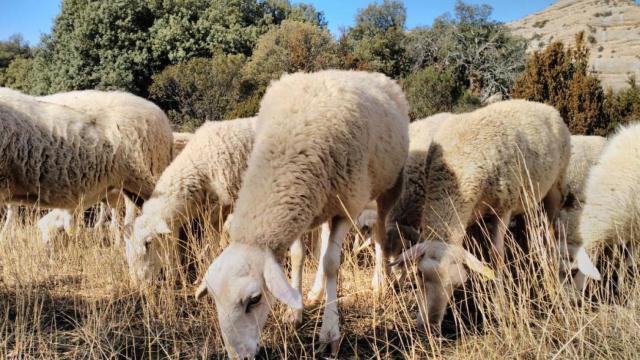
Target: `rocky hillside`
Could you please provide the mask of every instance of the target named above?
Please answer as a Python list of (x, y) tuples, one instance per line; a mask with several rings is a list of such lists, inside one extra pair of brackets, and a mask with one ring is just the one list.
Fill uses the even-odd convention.
[(529, 50), (538, 50), (553, 41), (560, 40), (567, 44), (573, 44), (576, 32), (584, 31), (591, 49), (591, 63), (594, 71), (602, 80), (605, 86), (610, 86), (615, 90), (622, 88), (627, 84), (628, 75), (633, 72), (640, 81), (640, 5), (631, 0), (559, 0), (554, 4), (542, 11), (508, 24), (515, 32), (530, 40)]

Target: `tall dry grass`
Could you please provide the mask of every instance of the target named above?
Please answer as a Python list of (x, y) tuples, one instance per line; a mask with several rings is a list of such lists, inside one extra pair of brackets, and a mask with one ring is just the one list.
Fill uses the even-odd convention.
[[(198, 236), (189, 232), (186, 242), (168, 241), (174, 244), (163, 280), (155, 289), (139, 290), (130, 286), (123, 247), (112, 246), (108, 230), (81, 229), (71, 237), (58, 239), (53, 250), (41, 244), (32, 217), (1, 236), (0, 247), (0, 358), (221, 358), (225, 355), (212, 300), (196, 302), (193, 296), (196, 280), (202, 275), (225, 241), (213, 226), (206, 226)], [(380, 297), (374, 296), (369, 288), (374, 260), (370, 249), (355, 257), (350, 253), (350, 241), (345, 242), (340, 278), (339, 296), (343, 336), (339, 358), (521, 358), (525, 359), (588, 358), (637, 358), (640, 351), (640, 308), (638, 301), (640, 290), (635, 281), (628, 281), (613, 295), (592, 290), (588, 296), (577, 294), (559, 283), (556, 273), (557, 264), (549, 252), (552, 237), (545, 217), (535, 206), (527, 219), (529, 233), (510, 235), (507, 244), (509, 253), (496, 281), (483, 282), (476, 278), (457, 292), (440, 335), (426, 333), (415, 326), (417, 290), (410, 281)], [(320, 307), (306, 308), (304, 324), (297, 330), (282, 322), (284, 308), (276, 304), (263, 334), (263, 346), (259, 356), (266, 358), (321, 358), (317, 339), (322, 312)], [(310, 287), (316, 263), (310, 257), (305, 267), (305, 290)], [(479, 226), (475, 236), (481, 238), (483, 227)]]

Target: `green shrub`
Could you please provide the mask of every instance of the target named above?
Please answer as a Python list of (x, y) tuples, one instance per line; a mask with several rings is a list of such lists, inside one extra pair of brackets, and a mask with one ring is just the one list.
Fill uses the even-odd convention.
[(157, 102), (168, 114), (172, 121), (177, 127), (185, 129), (197, 127), (206, 120), (215, 120), (224, 119), (240, 99), (241, 95), (242, 79), (241, 72), (245, 57), (241, 55), (217, 55), (210, 59), (196, 58), (185, 63), (169, 66), (159, 74), (153, 77), (153, 82), (149, 89), (151, 99)]

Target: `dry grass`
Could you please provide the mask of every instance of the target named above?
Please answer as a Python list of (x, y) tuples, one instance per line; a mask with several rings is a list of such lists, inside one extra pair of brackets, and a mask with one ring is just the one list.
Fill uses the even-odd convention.
[[(70, 238), (58, 242), (53, 252), (41, 245), (34, 224), (26, 224), (3, 234), (0, 246), (0, 358), (223, 358), (224, 352), (212, 301), (196, 302), (193, 296), (194, 282), (220, 250), (218, 233), (212, 228), (204, 229), (204, 237), (189, 236), (189, 245), (179, 267), (173, 263), (159, 288), (140, 292), (129, 284), (123, 248), (111, 246), (107, 230), (82, 229)], [(556, 280), (554, 264), (546, 249), (549, 242), (549, 232), (542, 216), (532, 216), (529, 251), (524, 251), (512, 242), (508, 266), (499, 270), (500, 280), (493, 282), (472, 281), (468, 288), (458, 291), (453, 309), (446, 317), (443, 337), (422, 332), (413, 325), (417, 311), (414, 288), (408, 283), (400, 290), (376, 298), (370, 290), (372, 255), (366, 251), (357, 258), (344, 253), (339, 290), (343, 336), (339, 358), (521, 358), (525, 359), (588, 358), (636, 358), (640, 348), (637, 336), (640, 325), (639, 286), (625, 286), (614, 300), (581, 301), (582, 297), (567, 291)], [(319, 358), (317, 338), (322, 313), (320, 308), (306, 308), (304, 325), (297, 330), (279, 321), (284, 310), (279, 304), (265, 329), (260, 357), (269, 358)], [(309, 289), (316, 261), (309, 260), (306, 266), (305, 288)]]

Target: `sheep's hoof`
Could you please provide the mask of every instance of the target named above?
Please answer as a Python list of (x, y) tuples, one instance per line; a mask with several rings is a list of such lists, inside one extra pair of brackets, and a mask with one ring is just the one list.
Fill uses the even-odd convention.
[(285, 316), (285, 322), (295, 327), (299, 327), (302, 323), (303, 317), (303, 311), (302, 309), (298, 310), (291, 309), (287, 309)]
[(318, 304), (321, 300), (323, 296), (324, 291), (322, 289), (318, 290), (316, 289), (312, 289), (308, 294), (306, 297), (305, 301), (306, 305), (313, 306)]
[(321, 336), (320, 345), (318, 349), (318, 352), (322, 353), (326, 351), (327, 347), (328, 346), (330, 350), (330, 358), (337, 358), (339, 350), (340, 342), (340, 337), (338, 333), (338, 339), (330, 341), (323, 341), (322, 338), (322, 334)]

